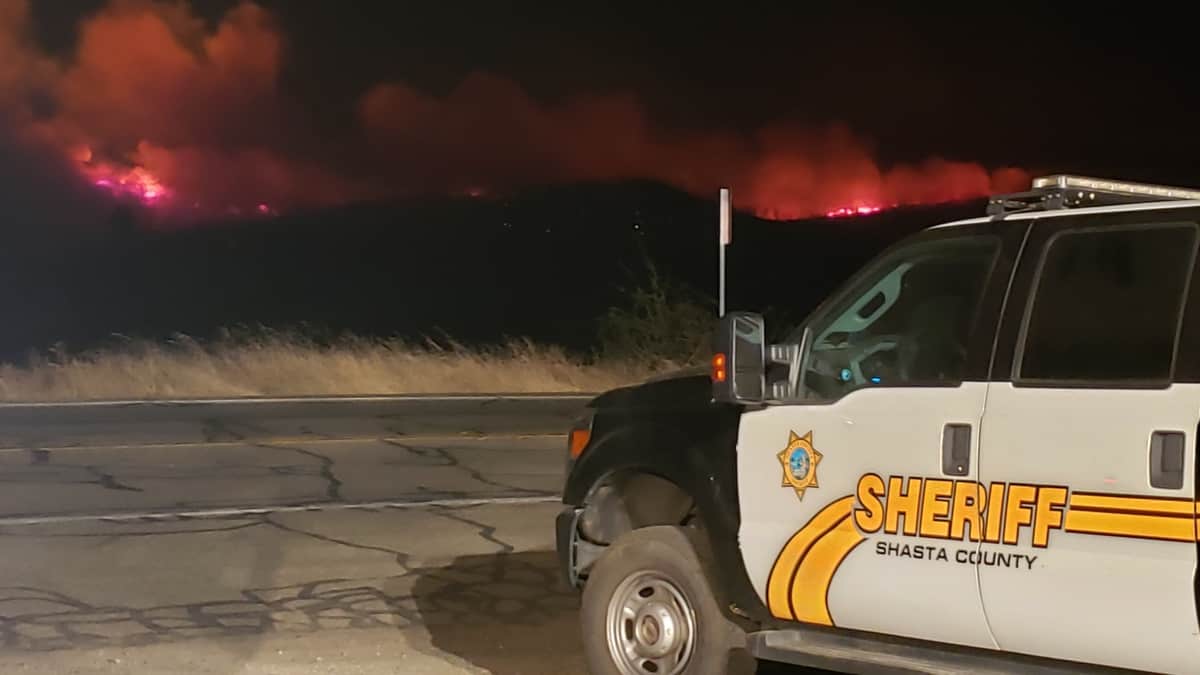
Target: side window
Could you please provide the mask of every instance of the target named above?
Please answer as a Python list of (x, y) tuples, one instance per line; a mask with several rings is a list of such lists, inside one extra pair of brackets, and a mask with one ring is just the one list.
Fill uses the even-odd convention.
[(1179, 324), (1190, 274), (1197, 231), (1193, 223), (1151, 226), (1065, 231), (1050, 239), (1036, 277), (1016, 366), (1016, 382), (1167, 382), (1171, 376)]
[(804, 362), (804, 398), (810, 400), (835, 400), (858, 388), (930, 385), (953, 386), (959, 383), (965, 373), (968, 338), (999, 247), (997, 238), (973, 236), (919, 243), (899, 249), (872, 266), (836, 300), (812, 319)]

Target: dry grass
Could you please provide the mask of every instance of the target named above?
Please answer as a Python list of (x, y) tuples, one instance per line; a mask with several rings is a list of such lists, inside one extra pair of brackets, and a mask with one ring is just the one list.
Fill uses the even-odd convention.
[(491, 350), (472, 350), (457, 346), (415, 346), (396, 341), (345, 339), (327, 347), (293, 336), (270, 335), (202, 344), (185, 337), (163, 344), (132, 342), (122, 347), (77, 355), (59, 355), (34, 360), (29, 366), (0, 365), (0, 399), (9, 402), (276, 396), (417, 394), (422, 393), (496, 393), (595, 392), (637, 381), (655, 374), (660, 369), (620, 362), (588, 363), (568, 356), (560, 349), (516, 342)]

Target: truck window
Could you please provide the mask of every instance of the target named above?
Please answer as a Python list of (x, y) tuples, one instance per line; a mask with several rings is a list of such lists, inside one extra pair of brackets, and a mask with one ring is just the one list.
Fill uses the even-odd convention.
[(918, 243), (898, 249), (872, 266), (810, 321), (810, 343), (805, 350), (805, 400), (834, 400), (861, 387), (953, 386), (961, 381), (965, 369), (968, 337), (1000, 243), (993, 238), (973, 236)]
[(1188, 223), (1082, 230), (1066, 230), (1050, 239), (1039, 269), (1027, 311), (1016, 366), (1018, 382), (1168, 382), (1171, 376), (1181, 313), (1190, 276), (1196, 236), (1196, 225)]

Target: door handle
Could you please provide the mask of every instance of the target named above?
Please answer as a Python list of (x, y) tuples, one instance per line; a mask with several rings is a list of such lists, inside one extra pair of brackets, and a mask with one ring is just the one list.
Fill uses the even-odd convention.
[(1180, 489), (1183, 485), (1183, 481), (1185, 433), (1176, 431), (1156, 431), (1152, 433), (1150, 447), (1150, 482), (1152, 487), (1167, 489)]
[(942, 468), (944, 475), (963, 476), (968, 475), (970, 468), (971, 425), (949, 423), (944, 426), (942, 444)]

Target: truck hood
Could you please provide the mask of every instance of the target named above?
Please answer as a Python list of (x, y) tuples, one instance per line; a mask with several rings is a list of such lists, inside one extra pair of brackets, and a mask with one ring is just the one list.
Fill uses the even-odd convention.
[(712, 385), (706, 368), (701, 367), (687, 369), (648, 380), (642, 383), (611, 390), (594, 398), (589, 405), (599, 412), (626, 412), (631, 413), (666, 412), (698, 412), (717, 409), (721, 406), (712, 400)]

